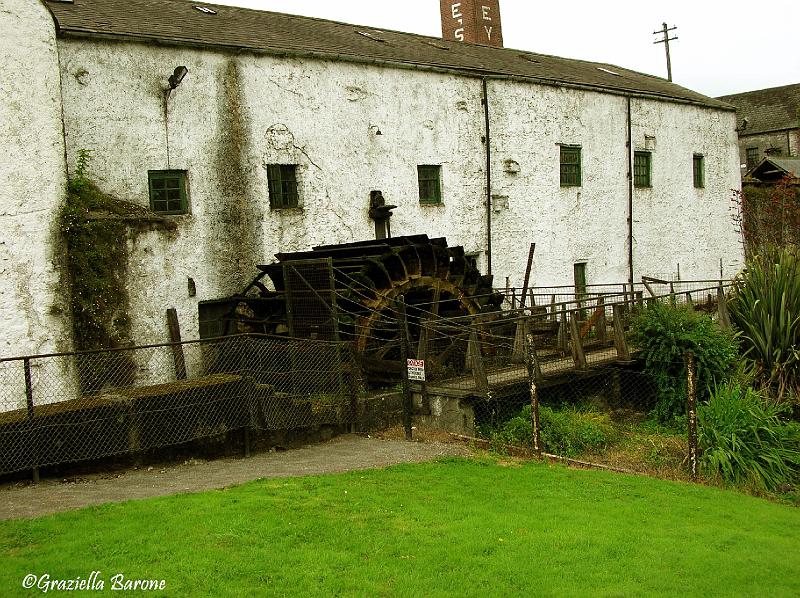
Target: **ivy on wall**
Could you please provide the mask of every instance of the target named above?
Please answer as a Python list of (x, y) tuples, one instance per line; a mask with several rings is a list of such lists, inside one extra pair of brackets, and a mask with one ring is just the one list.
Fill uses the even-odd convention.
[(75, 347), (80, 350), (104, 349), (124, 346), (130, 343), (130, 320), (127, 284), (128, 264), (128, 241), (131, 234), (155, 228), (175, 230), (175, 223), (137, 204), (115, 198), (101, 191), (88, 175), (89, 150), (79, 150), (75, 174), (68, 182), (67, 198), (60, 215), (60, 228), (66, 247), (66, 265), (69, 279), (70, 301)]

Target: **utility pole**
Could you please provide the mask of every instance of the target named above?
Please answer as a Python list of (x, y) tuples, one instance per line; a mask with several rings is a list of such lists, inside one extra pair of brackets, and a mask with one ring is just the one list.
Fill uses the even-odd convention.
[(676, 26), (669, 28), (666, 22), (662, 24), (662, 29), (653, 32), (654, 35), (663, 34), (663, 38), (653, 42), (655, 44), (664, 43), (665, 47), (667, 64), (668, 77), (668, 81), (672, 82), (672, 74), (669, 41), (678, 39), (677, 36), (673, 37), (669, 37), (669, 32), (677, 29)]

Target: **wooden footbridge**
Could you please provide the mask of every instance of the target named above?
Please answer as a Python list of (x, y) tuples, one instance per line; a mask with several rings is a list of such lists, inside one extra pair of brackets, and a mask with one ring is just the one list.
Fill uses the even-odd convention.
[[(530, 299), (531, 307), (516, 307), (521, 303), (517, 289), (506, 289), (506, 295), (510, 308), (502, 311), (465, 318), (469, 332), (464, 371), (461, 375), (440, 377), (436, 375), (436, 359), (432, 362), (433, 378), (423, 384), (411, 384), (414, 392), (454, 398), (496, 396), (516, 393), (527, 388), (532, 374), (540, 387), (553, 385), (578, 376), (600, 375), (608, 365), (631, 366), (636, 361), (638, 350), (629, 344), (629, 321), (634, 310), (657, 301), (684, 305), (708, 313), (718, 312), (721, 323), (728, 324), (728, 318), (724, 300), (725, 287), (720, 281), (666, 282), (646, 278), (640, 290), (622, 285), (620, 291), (606, 288), (575, 293), (563, 286), (560, 294), (552, 292), (557, 289), (529, 289), (526, 294)], [(425, 358), (425, 340), (434, 334), (421, 334), (417, 357)], [(667, 285), (666, 292), (659, 293), (658, 284)], [(441, 326), (451, 329), (455, 323), (451, 320)], [(543, 295), (550, 300), (541, 305)]]

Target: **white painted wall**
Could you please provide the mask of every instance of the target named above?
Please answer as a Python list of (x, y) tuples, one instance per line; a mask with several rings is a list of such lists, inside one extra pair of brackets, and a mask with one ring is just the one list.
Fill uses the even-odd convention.
[[(67, 304), (68, 292), (60, 285), (57, 244), (57, 214), (63, 198), (66, 184), (61, 113), (60, 85), (54, 22), (42, 3), (32, 0), (0, 0), (0, 357), (70, 350), (70, 323)], [(22, 365), (18, 362), (0, 364), (0, 409), (25, 405), (24, 387), (20, 387)], [(34, 362), (32, 376), (35, 383), (40, 379), (39, 362)], [(54, 365), (45, 375), (58, 377), (62, 369)]]
[[(176, 307), (185, 339), (196, 337), (198, 301), (222, 297), (240, 290), (275, 252), (307, 249), (314, 245), (370, 238), (375, 232), (367, 214), (369, 190), (381, 188), (388, 202), (399, 205), (392, 220), (393, 235), (420, 233), (443, 237), (473, 253), (484, 250), (486, 237), (484, 129), (480, 79), (345, 63), (74, 38), (59, 40), (68, 159), (73, 163), (79, 149), (93, 150), (92, 174), (104, 191), (147, 206), (147, 170), (169, 168), (188, 169), (191, 214), (175, 217), (177, 232), (149, 231), (132, 238), (129, 276), (134, 343), (167, 341), (166, 308)], [(536, 242), (535, 284), (571, 284), (573, 262), (587, 260), (589, 283), (627, 279), (627, 101), (620, 96), (507, 81), (489, 81), (493, 170), (493, 267), (498, 287), (507, 275), (521, 285), (529, 242)], [(739, 267), (741, 254), (728, 211), (730, 189), (739, 186), (734, 114), (670, 103), (633, 99), (633, 146), (645, 144), (645, 135), (655, 137), (653, 189), (634, 191), (635, 275), (668, 273), (680, 262), (682, 278), (717, 277), (722, 256), (728, 276)], [(269, 210), (266, 163), (298, 163), (301, 209)], [(442, 164), (444, 206), (419, 206), (416, 173), (417, 164)], [(583, 183), (578, 189), (559, 187), (559, 143), (582, 145)], [(706, 155), (706, 189), (693, 189), (691, 171), (693, 152)], [(190, 72), (164, 105), (165, 81), (177, 65), (186, 65)], [(519, 174), (504, 172), (506, 159), (520, 164)], [(188, 296), (187, 278), (196, 281), (197, 297)]]

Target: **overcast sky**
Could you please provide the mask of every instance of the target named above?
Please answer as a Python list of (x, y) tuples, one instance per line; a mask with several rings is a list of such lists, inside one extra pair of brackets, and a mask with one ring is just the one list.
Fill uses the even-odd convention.
[[(666, 63), (663, 44), (655, 45), (653, 32), (664, 22), (679, 28), (671, 34), (679, 38), (670, 44), (674, 82), (710, 96), (716, 96), (800, 82), (800, 0), (772, 0), (766, 4), (736, 0), (617, 0), (613, 1), (585, 0), (542, 2), (535, 0), (500, 0), (505, 46), (540, 53), (609, 63), (666, 78)], [(323, 18), (438, 37), (440, 32), (439, 0), (213, 0), (217, 3)]]

